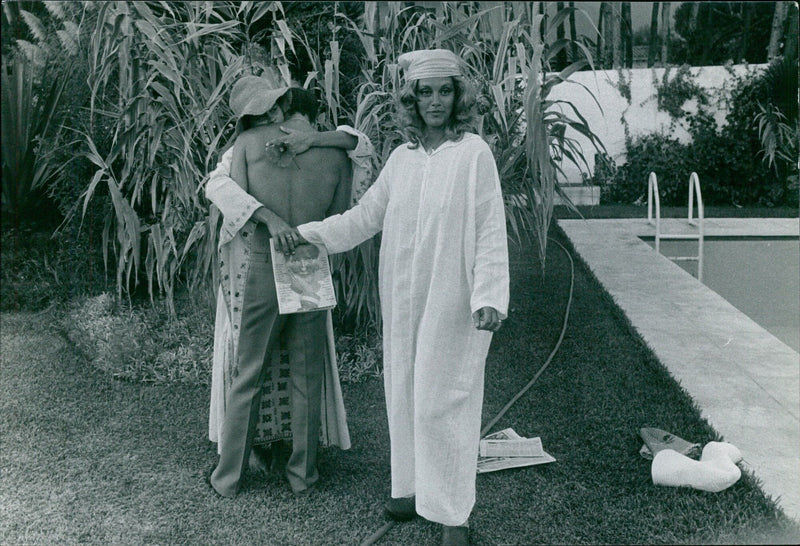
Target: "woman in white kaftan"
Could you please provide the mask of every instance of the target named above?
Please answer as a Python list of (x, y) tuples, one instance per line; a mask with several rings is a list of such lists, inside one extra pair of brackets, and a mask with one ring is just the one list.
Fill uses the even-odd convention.
[[(233, 147), (223, 154), (215, 170), (211, 172), (205, 187), (205, 195), (222, 214), (222, 224), (219, 237), (220, 281), (217, 297), (209, 422), (209, 439), (219, 445), (225, 407), (226, 393), (231, 381), (231, 375), (238, 350), (238, 335), (242, 320), (242, 311), (245, 298), (245, 282), (249, 266), (250, 242), (257, 223), (253, 215), (263, 205), (249, 194), (230, 177)], [(350, 441), (337, 367), (331, 317), (328, 311), (327, 324), (327, 346), (323, 388), (321, 439), (322, 445), (332, 445), (349, 450)], [(336, 131), (358, 137), (356, 148), (347, 152), (352, 162), (353, 181), (352, 185), (353, 201), (364, 192), (372, 178), (372, 144), (365, 135), (347, 126), (339, 126)], [(277, 393), (280, 381), (286, 382), (275, 373), (274, 384), (265, 386), (271, 392), (261, 398), (268, 401), (275, 414), (270, 416), (271, 428), (258, 424), (254, 445), (261, 445), (285, 438), (291, 438), (290, 422), (285, 412), (273, 409), (278, 407)], [(285, 355), (275, 354), (270, 356), (276, 369), (285, 368), (288, 372), (288, 364), (282, 367), (278, 361)]]
[[(486, 358), (494, 330), (506, 316), (509, 298), (508, 256), (505, 214), (498, 173), (490, 147), (476, 134), (449, 131), (468, 104), (459, 71), (448, 64), (454, 55), (441, 49), (402, 55), (400, 61), (412, 90), (415, 109), (424, 122), (415, 139), (394, 149), (378, 178), (355, 206), (347, 212), (276, 235), (279, 247), (290, 252), (295, 242), (307, 241), (325, 245), (330, 253), (344, 252), (381, 231), (379, 282), (382, 312), (385, 391), (391, 444), (392, 500), (415, 497), (415, 513), (445, 526), (443, 537), (446, 543), (448, 528), (464, 528), (475, 501), (475, 481)], [(414, 54), (421, 54), (422, 67), (412, 61)]]

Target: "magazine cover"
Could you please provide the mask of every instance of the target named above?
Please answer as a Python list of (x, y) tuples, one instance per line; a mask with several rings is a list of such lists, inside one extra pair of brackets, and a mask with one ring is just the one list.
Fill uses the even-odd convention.
[(274, 243), (270, 238), (270, 248), (280, 314), (288, 314), (330, 309), (336, 306), (336, 302), (327, 252), (323, 246), (308, 244), (304, 244), (297, 247), (293, 255), (287, 256), (275, 250)]

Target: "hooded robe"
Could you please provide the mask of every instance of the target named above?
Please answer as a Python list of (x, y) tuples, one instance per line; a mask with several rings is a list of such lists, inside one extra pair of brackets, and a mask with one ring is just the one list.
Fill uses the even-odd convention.
[(344, 252), (381, 231), (379, 282), (383, 324), (383, 348), (385, 391), (391, 443), (392, 498), (416, 495), (416, 513), (444, 525), (461, 525), (467, 520), (475, 501), (475, 481), (483, 396), (484, 366), (493, 333), (475, 329), (471, 314), (485, 306), (496, 308), (502, 318), (506, 317), (509, 299), (509, 281), (505, 215), (499, 177), (491, 150), (479, 136), (467, 132), (460, 141), (447, 141), (431, 153), (404, 143), (393, 151), (378, 178), (355, 207), (341, 214), (297, 227), (307, 241), (324, 245), (330, 253)]

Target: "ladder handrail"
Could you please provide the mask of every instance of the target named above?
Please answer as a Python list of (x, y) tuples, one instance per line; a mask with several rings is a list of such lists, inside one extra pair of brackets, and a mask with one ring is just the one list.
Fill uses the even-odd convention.
[(688, 222), (693, 225), (698, 225), (693, 219), (693, 197), (696, 193), (697, 197), (698, 219), (702, 223), (704, 216), (704, 209), (698, 176), (696, 172), (691, 172), (689, 183), (688, 208)]
[(651, 171), (648, 178), (648, 195), (647, 199), (648, 207), (648, 223), (652, 224), (653, 212), (653, 198), (655, 192), (656, 206), (656, 214), (660, 215), (660, 203), (658, 202), (659, 198), (656, 173)]
[(650, 172), (648, 179), (648, 223), (652, 225), (653, 223), (653, 201), (655, 201), (655, 213), (656, 217), (655, 222), (656, 229), (655, 248), (656, 253), (660, 252), (660, 199), (657, 181), (657, 177), (655, 172)]
[[(689, 181), (688, 210), (688, 223), (698, 227), (698, 254), (697, 258), (682, 257), (682, 259), (696, 259), (698, 263), (697, 279), (702, 281), (704, 245), (704, 209), (698, 174), (692, 171)], [(655, 205), (655, 252), (660, 254), (660, 239), (664, 236), (679, 238), (676, 234), (670, 235), (661, 233), (660, 199), (656, 173), (651, 171), (648, 178), (648, 223), (653, 225), (653, 209)], [(694, 198), (696, 194), (698, 212), (697, 221), (693, 220)]]
[[(700, 187), (699, 178), (696, 172), (692, 172), (690, 176), (689, 185), (688, 214), (688, 223), (692, 225), (697, 225), (699, 233), (698, 236), (698, 280), (702, 282), (703, 273), (704, 235), (704, 207), (702, 199), (702, 195)], [(697, 223), (693, 219), (693, 197), (696, 193), (698, 214)]]

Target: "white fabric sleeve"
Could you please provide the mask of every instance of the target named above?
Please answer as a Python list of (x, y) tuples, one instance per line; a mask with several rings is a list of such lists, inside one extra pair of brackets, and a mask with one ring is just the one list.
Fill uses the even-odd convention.
[(489, 150), (479, 158), (476, 186), (476, 207), (475, 214), (476, 244), (473, 274), (473, 289), (470, 302), (471, 313), (485, 307), (492, 307), (498, 311), (501, 319), (505, 319), (508, 311), (510, 284), (505, 213), (499, 178), (494, 160)]
[(249, 194), (230, 177), (230, 172), (233, 153), (233, 146), (224, 153), (216, 167), (209, 175), (209, 179), (205, 187), (205, 195), (220, 211), (223, 216), (223, 232), (236, 234), (251, 217), (254, 211), (263, 205)]
[(356, 206), (341, 214), (331, 216), (322, 221), (306, 223), (297, 227), (301, 235), (309, 242), (324, 245), (330, 254), (344, 252), (353, 248), (371, 237), (383, 229), (383, 223), (389, 199), (389, 189), (384, 169), (378, 179), (366, 192)]
[(373, 182), (373, 171), (374, 149), (370, 139), (363, 133), (347, 125), (340, 125), (335, 130), (357, 137), (358, 141), (355, 149), (346, 152), (352, 163), (351, 176), (352, 176), (351, 195), (349, 206), (354, 206), (360, 199)]

